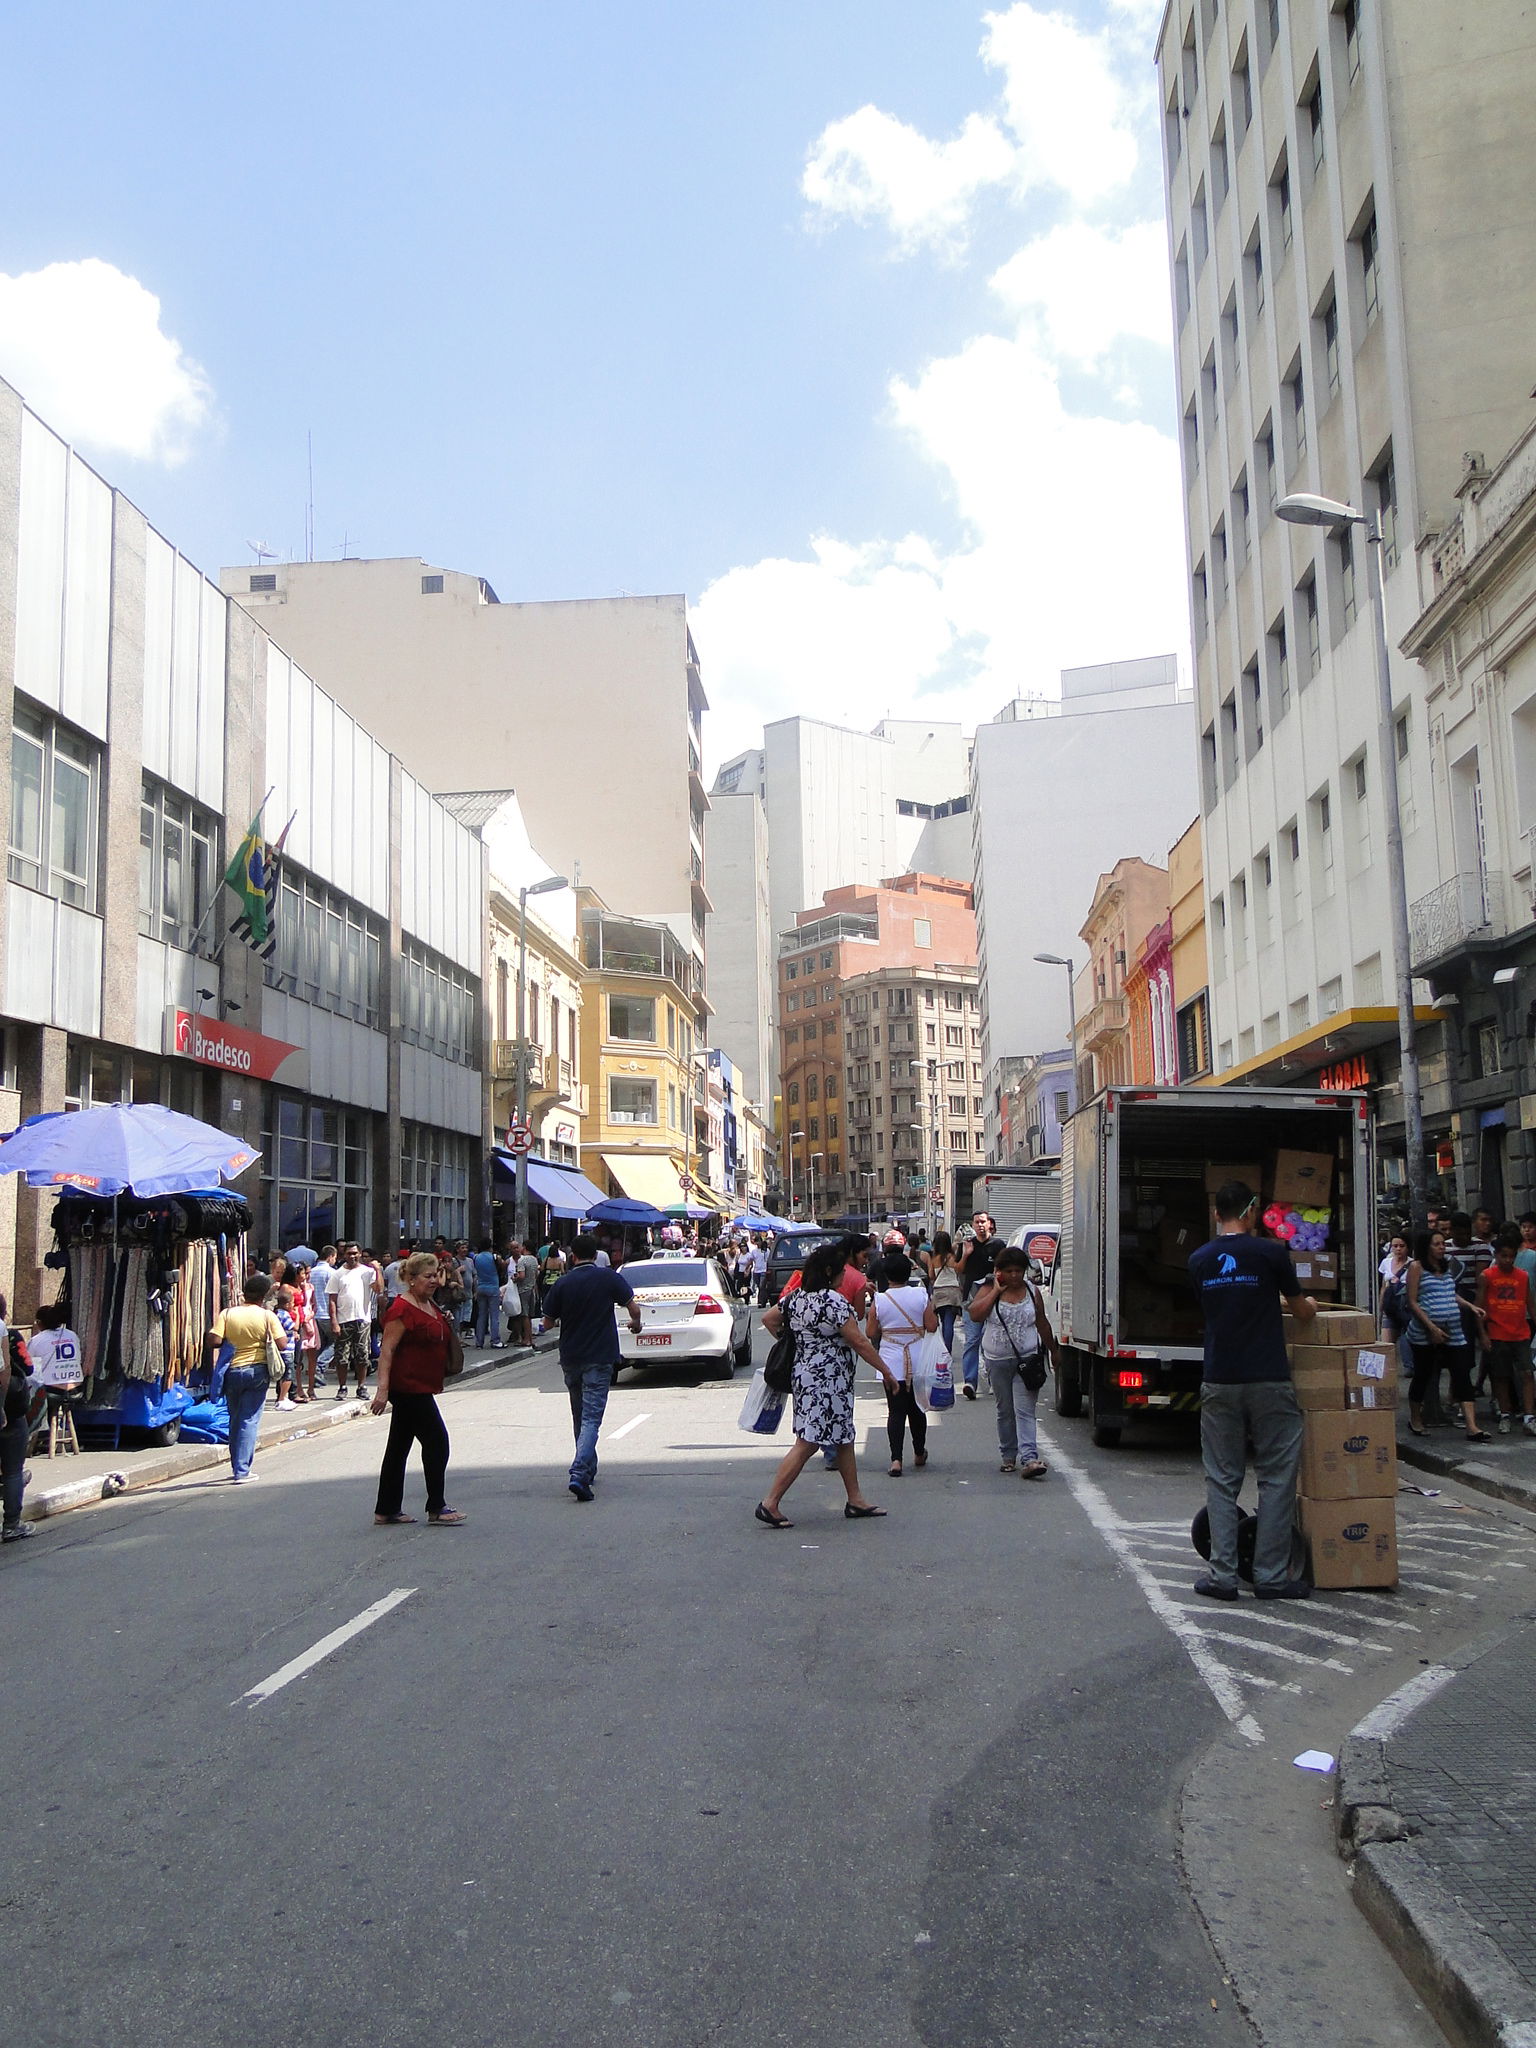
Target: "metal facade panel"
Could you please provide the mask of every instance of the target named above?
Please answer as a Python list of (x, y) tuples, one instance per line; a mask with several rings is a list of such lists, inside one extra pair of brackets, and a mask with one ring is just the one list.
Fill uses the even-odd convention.
[(56, 907), (54, 900), (19, 884), (8, 883), (5, 934), (5, 1009), (10, 1016), (31, 1022), (46, 1023), (52, 1022)]
[(60, 1027), (81, 1036), (99, 1037), (101, 1029), (101, 993), (104, 925), (100, 918), (63, 903), (56, 905), (56, 923), (53, 1012), (53, 1021)]
[(170, 780), (171, 680), (175, 572), (175, 551), (154, 530), (146, 530), (142, 759), (146, 771), (165, 780)]
[(191, 794), (197, 774), (197, 707), (201, 637), (201, 595), (203, 580), (194, 566), (178, 555), (175, 559), (168, 762), (168, 778), (178, 790)]
[(211, 809), (222, 810), (227, 659), (228, 601), (208, 579), (201, 578), (201, 639), (198, 683), (193, 794)]
[(15, 688), (50, 709), (59, 710), (63, 640), (65, 543), (68, 454), (65, 444), (28, 411), (22, 417), (17, 574)]
[(112, 494), (108, 486), (73, 454), (68, 463), (62, 657), (59, 709), (66, 718), (104, 742), (107, 732), (108, 668), (112, 588)]

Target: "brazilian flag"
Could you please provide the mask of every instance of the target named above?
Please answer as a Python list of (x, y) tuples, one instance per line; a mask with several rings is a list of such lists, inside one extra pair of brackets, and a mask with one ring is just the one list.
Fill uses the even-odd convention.
[(259, 813), (239, 846), (223, 878), (238, 900), (241, 908), (228, 929), (265, 959), (272, 959), (276, 944), (276, 920), (279, 850), (266, 842), (259, 831)]

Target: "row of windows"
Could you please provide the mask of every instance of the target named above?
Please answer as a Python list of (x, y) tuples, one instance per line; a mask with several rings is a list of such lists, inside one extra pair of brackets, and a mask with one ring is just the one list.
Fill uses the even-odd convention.
[[(815, 962), (807, 957), (804, 961), (791, 960), (784, 965), (784, 976), (787, 981), (794, 981), (798, 976), (802, 967), (808, 978), (815, 970)], [(832, 950), (825, 950), (820, 955), (820, 971), (829, 971), (834, 967), (835, 955)]]
[[(653, 1077), (630, 1077), (610, 1076), (608, 1082), (607, 1120), (610, 1124), (625, 1125), (658, 1126), (660, 1113), (659, 1082)], [(690, 1104), (687, 1092), (669, 1081), (667, 1085), (667, 1128), (677, 1132), (687, 1132), (690, 1120)]]
[(84, 735), (17, 695), (14, 699), (11, 773), (12, 787), (8, 871), (10, 879), (87, 911), (97, 909), (97, 853), (101, 749)]
[[(954, 1154), (985, 1151), (985, 1139), (981, 1132), (972, 1132), (964, 1128), (951, 1128), (944, 1137), (945, 1149)], [(850, 1132), (848, 1138), (850, 1156), (872, 1157), (885, 1151), (885, 1133), (878, 1129), (873, 1132)], [(894, 1134), (892, 1142), (892, 1153), (896, 1158), (906, 1157), (915, 1164), (921, 1159), (924, 1147), (915, 1141), (904, 1145), (900, 1142), (901, 1134)]]
[(376, 1029), (380, 1024), (382, 930), (376, 920), (350, 900), (284, 862), (279, 881), (275, 953), (266, 968), (267, 984)]
[[(938, 997), (942, 993), (944, 1008), (951, 1011), (966, 1009), (974, 1011), (978, 1008), (978, 996), (974, 989), (946, 988), (940, 991), (931, 986), (922, 988), (923, 1008), (934, 1009), (938, 1004)], [(843, 1008), (846, 1016), (860, 1018), (881, 1011), (881, 990), (874, 989), (845, 996)], [(898, 1015), (910, 1015), (914, 1009), (915, 989), (898, 987), (885, 991), (887, 1012)]]
[(401, 1039), (458, 1064), (471, 1065), (478, 1063), (479, 980), (416, 941), (403, 941), (400, 965)]
[[(927, 1079), (931, 1084), (942, 1077), (946, 1082), (965, 1083), (969, 1067), (969, 1080), (974, 1085), (980, 1081), (980, 1065), (976, 1061), (928, 1059), (924, 1064)], [(882, 1062), (876, 1059), (872, 1064), (866, 1061), (850, 1065), (847, 1071), (848, 1089), (855, 1090), (867, 1087), (872, 1079), (877, 1082), (882, 1078)], [(917, 1076), (920, 1063), (914, 1059), (905, 1062), (908, 1078)], [(897, 1078), (901, 1062), (891, 1061), (891, 1077), (893, 1081)]]
[(967, 813), (970, 808), (969, 795), (962, 795), (945, 802), (931, 804), (910, 800), (897, 799), (896, 808), (898, 815), (933, 820)]
[[(658, 1044), (658, 998), (629, 995), (610, 995), (607, 1000), (607, 1035), (610, 1041)], [(667, 1049), (692, 1056), (692, 1027), (685, 1015), (668, 1001), (664, 1006)]]
[(407, 1122), (402, 1124), (400, 1170), (402, 1239), (426, 1244), (439, 1234), (453, 1242), (465, 1237), (468, 1226), (468, 1202), (474, 1154), (471, 1139)]
[(215, 816), (151, 776), (142, 777), (139, 873), (139, 931), (145, 936), (182, 950), (191, 950), (195, 935), (199, 952), (211, 957), (224, 934), (216, 919), (208, 915), (215, 891), (221, 886), (219, 822)]

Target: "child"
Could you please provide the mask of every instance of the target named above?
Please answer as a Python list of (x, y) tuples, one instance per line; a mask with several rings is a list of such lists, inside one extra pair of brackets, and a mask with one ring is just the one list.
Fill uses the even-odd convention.
[(1536, 1299), (1532, 1292), (1532, 1276), (1515, 1262), (1522, 1245), (1519, 1226), (1506, 1226), (1497, 1233), (1493, 1262), (1476, 1277), (1476, 1306), (1483, 1318), (1499, 1434), (1508, 1434), (1512, 1423), (1517, 1379), (1523, 1402), (1523, 1428), (1528, 1435), (1536, 1436), (1536, 1389), (1532, 1369), (1531, 1338), (1536, 1319)]
[(80, 1340), (67, 1325), (66, 1310), (59, 1304), (38, 1308), (34, 1332), (27, 1346), (34, 1374), (39, 1383), (54, 1393), (78, 1389), (84, 1382)]
[(298, 1340), (298, 1326), (294, 1311), (295, 1296), (293, 1287), (285, 1283), (276, 1288), (271, 1308), (283, 1332), (282, 1353), (284, 1364), (284, 1374), (277, 1387), (278, 1400), (276, 1404), (279, 1409), (294, 1409), (297, 1404), (292, 1397), (293, 1377)]

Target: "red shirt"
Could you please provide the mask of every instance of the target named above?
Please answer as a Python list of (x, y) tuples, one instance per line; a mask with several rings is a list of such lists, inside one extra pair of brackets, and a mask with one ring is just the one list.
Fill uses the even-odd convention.
[(1506, 1274), (1495, 1264), (1483, 1272), (1484, 1303), (1487, 1314), (1487, 1334), (1490, 1341), (1525, 1343), (1530, 1337), (1527, 1276), (1522, 1269), (1516, 1268)]
[(403, 1325), (390, 1362), (389, 1387), (393, 1393), (437, 1395), (443, 1391), (447, 1358), (448, 1322), (431, 1302), (423, 1306), (407, 1295), (400, 1295), (389, 1306), (384, 1319), (385, 1329), (394, 1321)]

